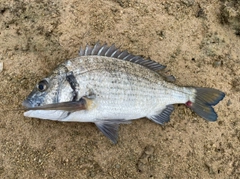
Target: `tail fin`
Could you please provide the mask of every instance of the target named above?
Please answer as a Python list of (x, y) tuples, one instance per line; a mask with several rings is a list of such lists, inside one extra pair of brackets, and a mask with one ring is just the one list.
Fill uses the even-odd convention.
[(225, 94), (222, 92), (216, 89), (208, 88), (195, 88), (196, 92), (196, 94), (195, 101), (193, 102), (189, 101), (185, 104), (200, 116), (209, 121), (216, 121), (218, 116), (217, 115), (212, 106), (216, 105), (220, 101), (225, 97)]

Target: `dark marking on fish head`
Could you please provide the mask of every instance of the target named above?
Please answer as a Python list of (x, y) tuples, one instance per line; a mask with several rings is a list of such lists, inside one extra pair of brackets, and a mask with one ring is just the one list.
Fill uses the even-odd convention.
[(75, 89), (79, 86), (77, 81), (73, 73), (74, 72), (71, 72), (67, 74), (66, 79), (69, 83), (72, 89), (75, 90), (77, 90)]
[(78, 91), (79, 85), (77, 81), (75, 76), (74, 75), (72, 71), (70, 72), (68, 72), (66, 76), (66, 79), (73, 91), (72, 94), (73, 94), (73, 98), (72, 101), (76, 101), (78, 98)]

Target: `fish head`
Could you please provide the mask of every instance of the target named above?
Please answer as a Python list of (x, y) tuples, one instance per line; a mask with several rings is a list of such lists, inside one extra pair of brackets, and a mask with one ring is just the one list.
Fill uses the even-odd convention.
[(35, 110), (39, 107), (44, 106), (51, 104), (56, 104), (61, 102), (68, 101), (72, 100), (72, 90), (66, 79), (67, 73), (67, 71), (62, 67), (58, 67), (57, 69), (53, 71), (52, 75), (49, 76), (41, 80), (37, 83), (32, 91), (23, 102), (22, 105), (27, 109), (25, 110), (29, 110), (24, 113), (24, 116), (45, 119), (49, 119), (56, 120), (60, 118), (61, 117), (62, 119), (65, 115), (64, 114), (68, 111), (60, 110), (46, 110), (48, 109), (40, 110)]
[(32, 91), (23, 102), (23, 106), (27, 108), (32, 108), (45, 105), (45, 104), (56, 103), (58, 100), (58, 95), (57, 97), (58, 89), (57, 91), (58, 85), (56, 85), (56, 80), (54, 79), (48, 78), (44, 78), (44, 79), (37, 83)]

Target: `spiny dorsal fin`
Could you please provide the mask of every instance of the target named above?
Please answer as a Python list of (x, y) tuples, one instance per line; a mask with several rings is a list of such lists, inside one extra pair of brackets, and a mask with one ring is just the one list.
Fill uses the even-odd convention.
[(110, 57), (119, 59), (132, 62), (133, 63), (139, 64), (150, 69), (155, 71), (162, 70), (167, 67), (149, 59), (146, 60), (140, 56), (137, 56), (133, 55), (126, 51), (122, 51), (113, 44), (114, 45), (108, 46), (106, 45), (108, 44), (102, 45), (98, 42), (93, 46), (93, 47), (88, 45), (83, 49), (81, 48), (79, 52), (79, 55), (82, 56), (87, 56), (94, 55)]

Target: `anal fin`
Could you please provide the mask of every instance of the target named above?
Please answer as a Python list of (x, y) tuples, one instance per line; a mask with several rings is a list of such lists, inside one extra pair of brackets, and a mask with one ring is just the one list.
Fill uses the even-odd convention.
[(123, 120), (103, 120), (105, 121), (101, 121), (95, 122), (95, 123), (99, 130), (115, 144), (117, 143), (118, 136), (118, 132), (119, 124), (124, 123), (129, 123), (129, 121)]
[(170, 121), (170, 116), (172, 112), (174, 109), (173, 105), (171, 104), (172, 105), (167, 105), (165, 109), (161, 111), (161, 113), (160, 114), (151, 116), (148, 116), (146, 117), (157, 123), (163, 125), (165, 123)]

